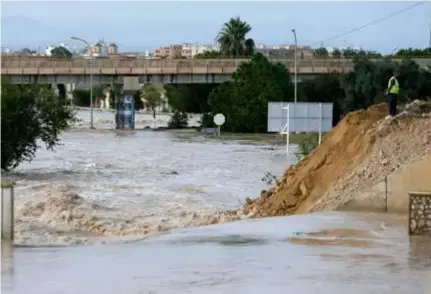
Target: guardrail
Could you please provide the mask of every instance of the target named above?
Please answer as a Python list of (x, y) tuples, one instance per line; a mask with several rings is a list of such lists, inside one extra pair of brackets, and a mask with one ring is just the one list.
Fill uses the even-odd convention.
[(409, 200), (409, 235), (431, 235), (431, 192), (408, 192)]

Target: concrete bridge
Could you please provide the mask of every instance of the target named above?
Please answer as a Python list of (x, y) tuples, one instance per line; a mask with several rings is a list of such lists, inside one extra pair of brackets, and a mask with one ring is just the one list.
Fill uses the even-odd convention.
[[(93, 70), (94, 84), (123, 84), (123, 77), (130, 76), (139, 76), (139, 82), (144, 84), (159, 83), (165, 84), (176, 83), (220, 83), (226, 81), (232, 73), (234, 73), (240, 64), (249, 60), (245, 59), (180, 59), (176, 60), (115, 58), (107, 58), (105, 59), (94, 59)], [(80, 58), (70, 59), (46, 57), (24, 57), (3, 55), (1, 59), (1, 77), (8, 77), (12, 83), (75, 84), (88, 84), (90, 80), (91, 66), (91, 60)], [(299, 79), (312, 78), (318, 75), (336, 72), (343, 74), (351, 71), (353, 64), (352, 60), (346, 59), (339, 59), (328, 58), (324, 59), (318, 59), (298, 60), (298, 73)], [(282, 64), (292, 73), (294, 72), (294, 61), (290, 59), (270, 59), (274, 63), (278, 62)], [(431, 59), (416, 59), (415, 61), (423, 67), (431, 65)]]

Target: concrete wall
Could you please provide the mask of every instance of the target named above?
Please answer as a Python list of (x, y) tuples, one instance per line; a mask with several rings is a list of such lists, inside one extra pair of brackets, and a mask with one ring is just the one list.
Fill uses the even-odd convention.
[(408, 192), (413, 191), (431, 191), (431, 154), (418, 161), (403, 167), (387, 176), (387, 178), (360, 194), (350, 201), (344, 204), (339, 210), (363, 210), (370, 211), (402, 213), (408, 214), (409, 206), (409, 199)]

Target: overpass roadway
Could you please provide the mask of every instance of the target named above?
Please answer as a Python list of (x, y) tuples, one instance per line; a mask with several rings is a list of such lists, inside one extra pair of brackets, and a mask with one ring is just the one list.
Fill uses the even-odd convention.
[[(139, 83), (161, 83), (165, 84), (174, 83), (219, 83), (227, 80), (243, 61), (247, 63), (248, 59), (142, 59), (120, 58), (93, 59), (93, 78), (95, 84), (123, 84), (123, 77), (132, 76), (139, 76)], [(1, 77), (8, 77), (12, 83), (73, 84), (88, 84), (90, 80), (91, 66), (91, 60), (82, 58), (69, 59), (46, 57), (24, 57), (3, 55), (1, 59)], [(318, 59), (298, 60), (298, 74), (299, 80), (335, 72), (343, 74), (351, 71), (353, 66), (352, 60), (328, 58), (324, 59)], [(294, 63), (292, 59), (270, 59), (274, 63), (278, 62), (282, 64), (292, 73), (294, 72)], [(431, 65), (431, 59), (414, 59), (422, 68)]]

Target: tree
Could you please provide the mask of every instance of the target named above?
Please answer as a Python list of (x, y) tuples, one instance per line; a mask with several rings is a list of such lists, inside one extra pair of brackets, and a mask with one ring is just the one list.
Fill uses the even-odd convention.
[(420, 49), (412, 49), (414, 48), (402, 49), (398, 50), (394, 56), (394, 57), (405, 58), (426, 58), (426, 57), (430, 58), (431, 56), (431, 47), (426, 47), (428, 48)]
[(165, 94), (168, 100), (169, 105), (175, 110), (182, 112), (195, 113), (205, 113), (209, 111), (208, 101), (208, 97), (211, 91), (219, 85), (217, 84), (194, 84), (190, 85), (182, 84), (175, 85), (165, 85)]
[(223, 127), (225, 130), (233, 132), (265, 132), (267, 125), (267, 106), (269, 101), (292, 101), (292, 85), (289, 73), (283, 65), (279, 64), (273, 64), (265, 57), (259, 53), (253, 56), (250, 62), (241, 64), (237, 70), (232, 76), (231, 80), (223, 83), (211, 92), (209, 98), (209, 105), (211, 108), (211, 114), (222, 113), (226, 116), (226, 121)]
[(135, 106), (135, 110), (140, 110), (144, 108), (144, 104), (141, 98), (142, 94), (142, 92), (141, 91), (137, 91), (133, 96), (133, 98)]
[(385, 102), (386, 98), (384, 94), (388, 81), (394, 70), (398, 70), (400, 75), (399, 79), (400, 87), (400, 103), (415, 99), (423, 99), (430, 95), (431, 91), (430, 73), (428, 71), (419, 69), (419, 65), (411, 60), (406, 59), (399, 63), (393, 62), (388, 59), (381, 59), (377, 61), (372, 61), (366, 57), (361, 57), (354, 60), (354, 64), (353, 71), (341, 79), (341, 85), (345, 93), (344, 98), (340, 100), (341, 109), (344, 114), (348, 112), (367, 107), (376, 103)]
[(203, 53), (199, 53), (195, 55), (195, 59), (211, 59), (223, 57), (221, 52), (219, 51), (214, 50), (210, 51), (206, 51)]
[(156, 116), (156, 107), (160, 105), (161, 101), (161, 93), (159, 89), (156, 86), (152, 85), (144, 86), (141, 96), (144, 99), (146, 107), (150, 108), (153, 112), (153, 117), (155, 120)]
[(51, 50), (51, 56), (55, 57), (72, 58), (73, 54), (66, 48), (62, 46), (57, 46)]
[(2, 127), (1, 140), (1, 169), (8, 171), (16, 167), (23, 161), (30, 161), (34, 158), (36, 150), (38, 149), (38, 140), (41, 140), (49, 150), (53, 150), (55, 146), (59, 144), (61, 131), (65, 130), (74, 119), (74, 113), (69, 107), (64, 105), (53, 92), (51, 88), (46, 86), (33, 84), (27, 85), (9, 84), (4, 78), (1, 83), (1, 92), (2, 96), (1, 103), (1, 123)]
[(251, 27), (247, 22), (243, 21), (238, 17), (232, 18), (227, 22), (224, 25), (222, 29), (217, 36), (217, 40), (220, 45), (220, 50), (223, 55), (228, 56), (236, 57), (245, 56), (249, 56), (253, 54), (255, 45), (253, 39), (246, 38), (247, 34), (251, 31)]
[[(68, 58), (72, 58), (72, 53), (66, 48), (62, 46), (60, 46), (53, 48), (51, 51), (51, 56), (55, 57)], [(60, 98), (63, 102), (64, 104), (66, 101), (66, 88), (64, 84), (58, 84), (57, 86), (59, 93)]]
[(301, 95), (301, 101), (308, 102), (312, 102), (333, 103), (333, 120), (332, 124), (335, 125), (339, 122), (342, 114), (341, 112), (340, 103), (344, 98), (344, 91), (342, 87), (340, 82), (341, 76), (335, 73), (333, 74), (321, 75), (311, 80), (305, 80), (299, 84), (299, 91)]
[(332, 57), (336, 58), (340, 58), (342, 56), (342, 52), (338, 49), (334, 49), (332, 52)]
[(173, 129), (179, 129), (187, 127), (188, 123), (188, 120), (187, 113), (183, 112), (180, 112), (176, 110), (174, 110), (173, 114), (170, 119), (168, 123), (168, 128)]
[(342, 54), (344, 58), (352, 58), (356, 56), (357, 55), (357, 51), (351, 48), (347, 48), (342, 51)]
[(77, 106), (84, 107), (90, 107), (90, 91), (85, 89), (76, 89), (72, 91), (73, 100), (73, 104)]
[(315, 49), (313, 52), (313, 56), (322, 58), (330, 56), (329, 55), (329, 53), (327, 49), (323, 47), (322, 47)]

